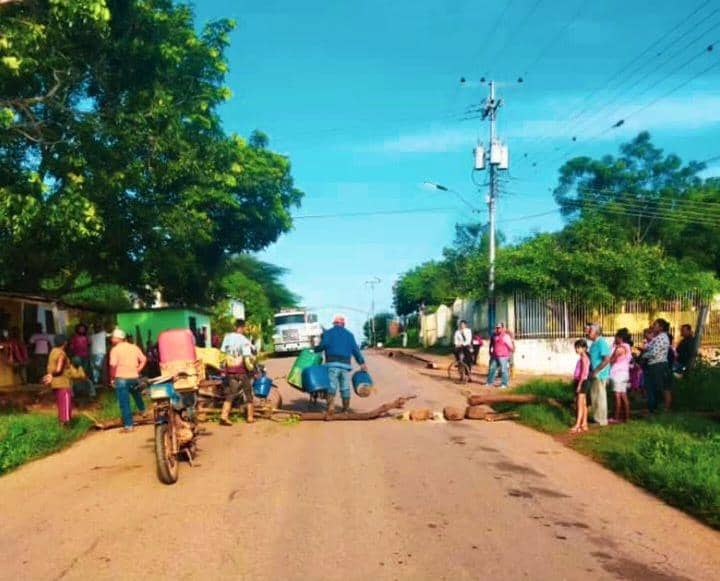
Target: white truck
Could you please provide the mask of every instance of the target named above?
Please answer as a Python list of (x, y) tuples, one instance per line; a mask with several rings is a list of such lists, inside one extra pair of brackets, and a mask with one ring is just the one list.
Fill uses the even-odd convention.
[(274, 316), (275, 328), (273, 337), (275, 352), (282, 353), (297, 353), (304, 349), (314, 347), (321, 336), (323, 331), (316, 314), (311, 313), (304, 309), (294, 309), (290, 310), (283, 310)]

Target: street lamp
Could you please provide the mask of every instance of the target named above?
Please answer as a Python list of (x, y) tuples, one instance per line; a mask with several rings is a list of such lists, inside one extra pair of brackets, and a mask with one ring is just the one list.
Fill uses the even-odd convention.
[(430, 181), (426, 180), (423, 184), (424, 186), (441, 191), (451, 193), (455, 195), (466, 205), (471, 209), (473, 213), (479, 213), (480, 211), (477, 207), (472, 204), (464, 195), (459, 192), (444, 185)]

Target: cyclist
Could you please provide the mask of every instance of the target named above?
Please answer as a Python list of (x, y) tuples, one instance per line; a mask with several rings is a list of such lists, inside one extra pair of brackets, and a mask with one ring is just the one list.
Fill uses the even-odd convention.
[(461, 320), (457, 329), (454, 335), (454, 351), (455, 357), (458, 362), (462, 361), (469, 367), (471, 367), (473, 363), (473, 341), (472, 332), (465, 320)]

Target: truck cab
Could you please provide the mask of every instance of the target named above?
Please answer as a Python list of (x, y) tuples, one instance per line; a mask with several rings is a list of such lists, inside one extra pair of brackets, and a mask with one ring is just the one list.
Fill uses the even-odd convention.
[(306, 349), (314, 347), (321, 336), (323, 331), (316, 314), (310, 313), (303, 309), (284, 310), (274, 316), (275, 328), (273, 338), (275, 351), (279, 353), (296, 353)]

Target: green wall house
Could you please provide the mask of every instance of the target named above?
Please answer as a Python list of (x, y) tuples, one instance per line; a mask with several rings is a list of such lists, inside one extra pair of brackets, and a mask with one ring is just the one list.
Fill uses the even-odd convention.
[(191, 329), (197, 334), (203, 330), (207, 341), (207, 345), (210, 346), (211, 331), (209, 314), (202, 310), (178, 307), (163, 307), (165, 308), (141, 309), (121, 312), (117, 314), (117, 326), (126, 332), (129, 337), (136, 338), (139, 331), (143, 347), (147, 344), (149, 332), (152, 343), (156, 343), (159, 334), (163, 331), (171, 329)]

